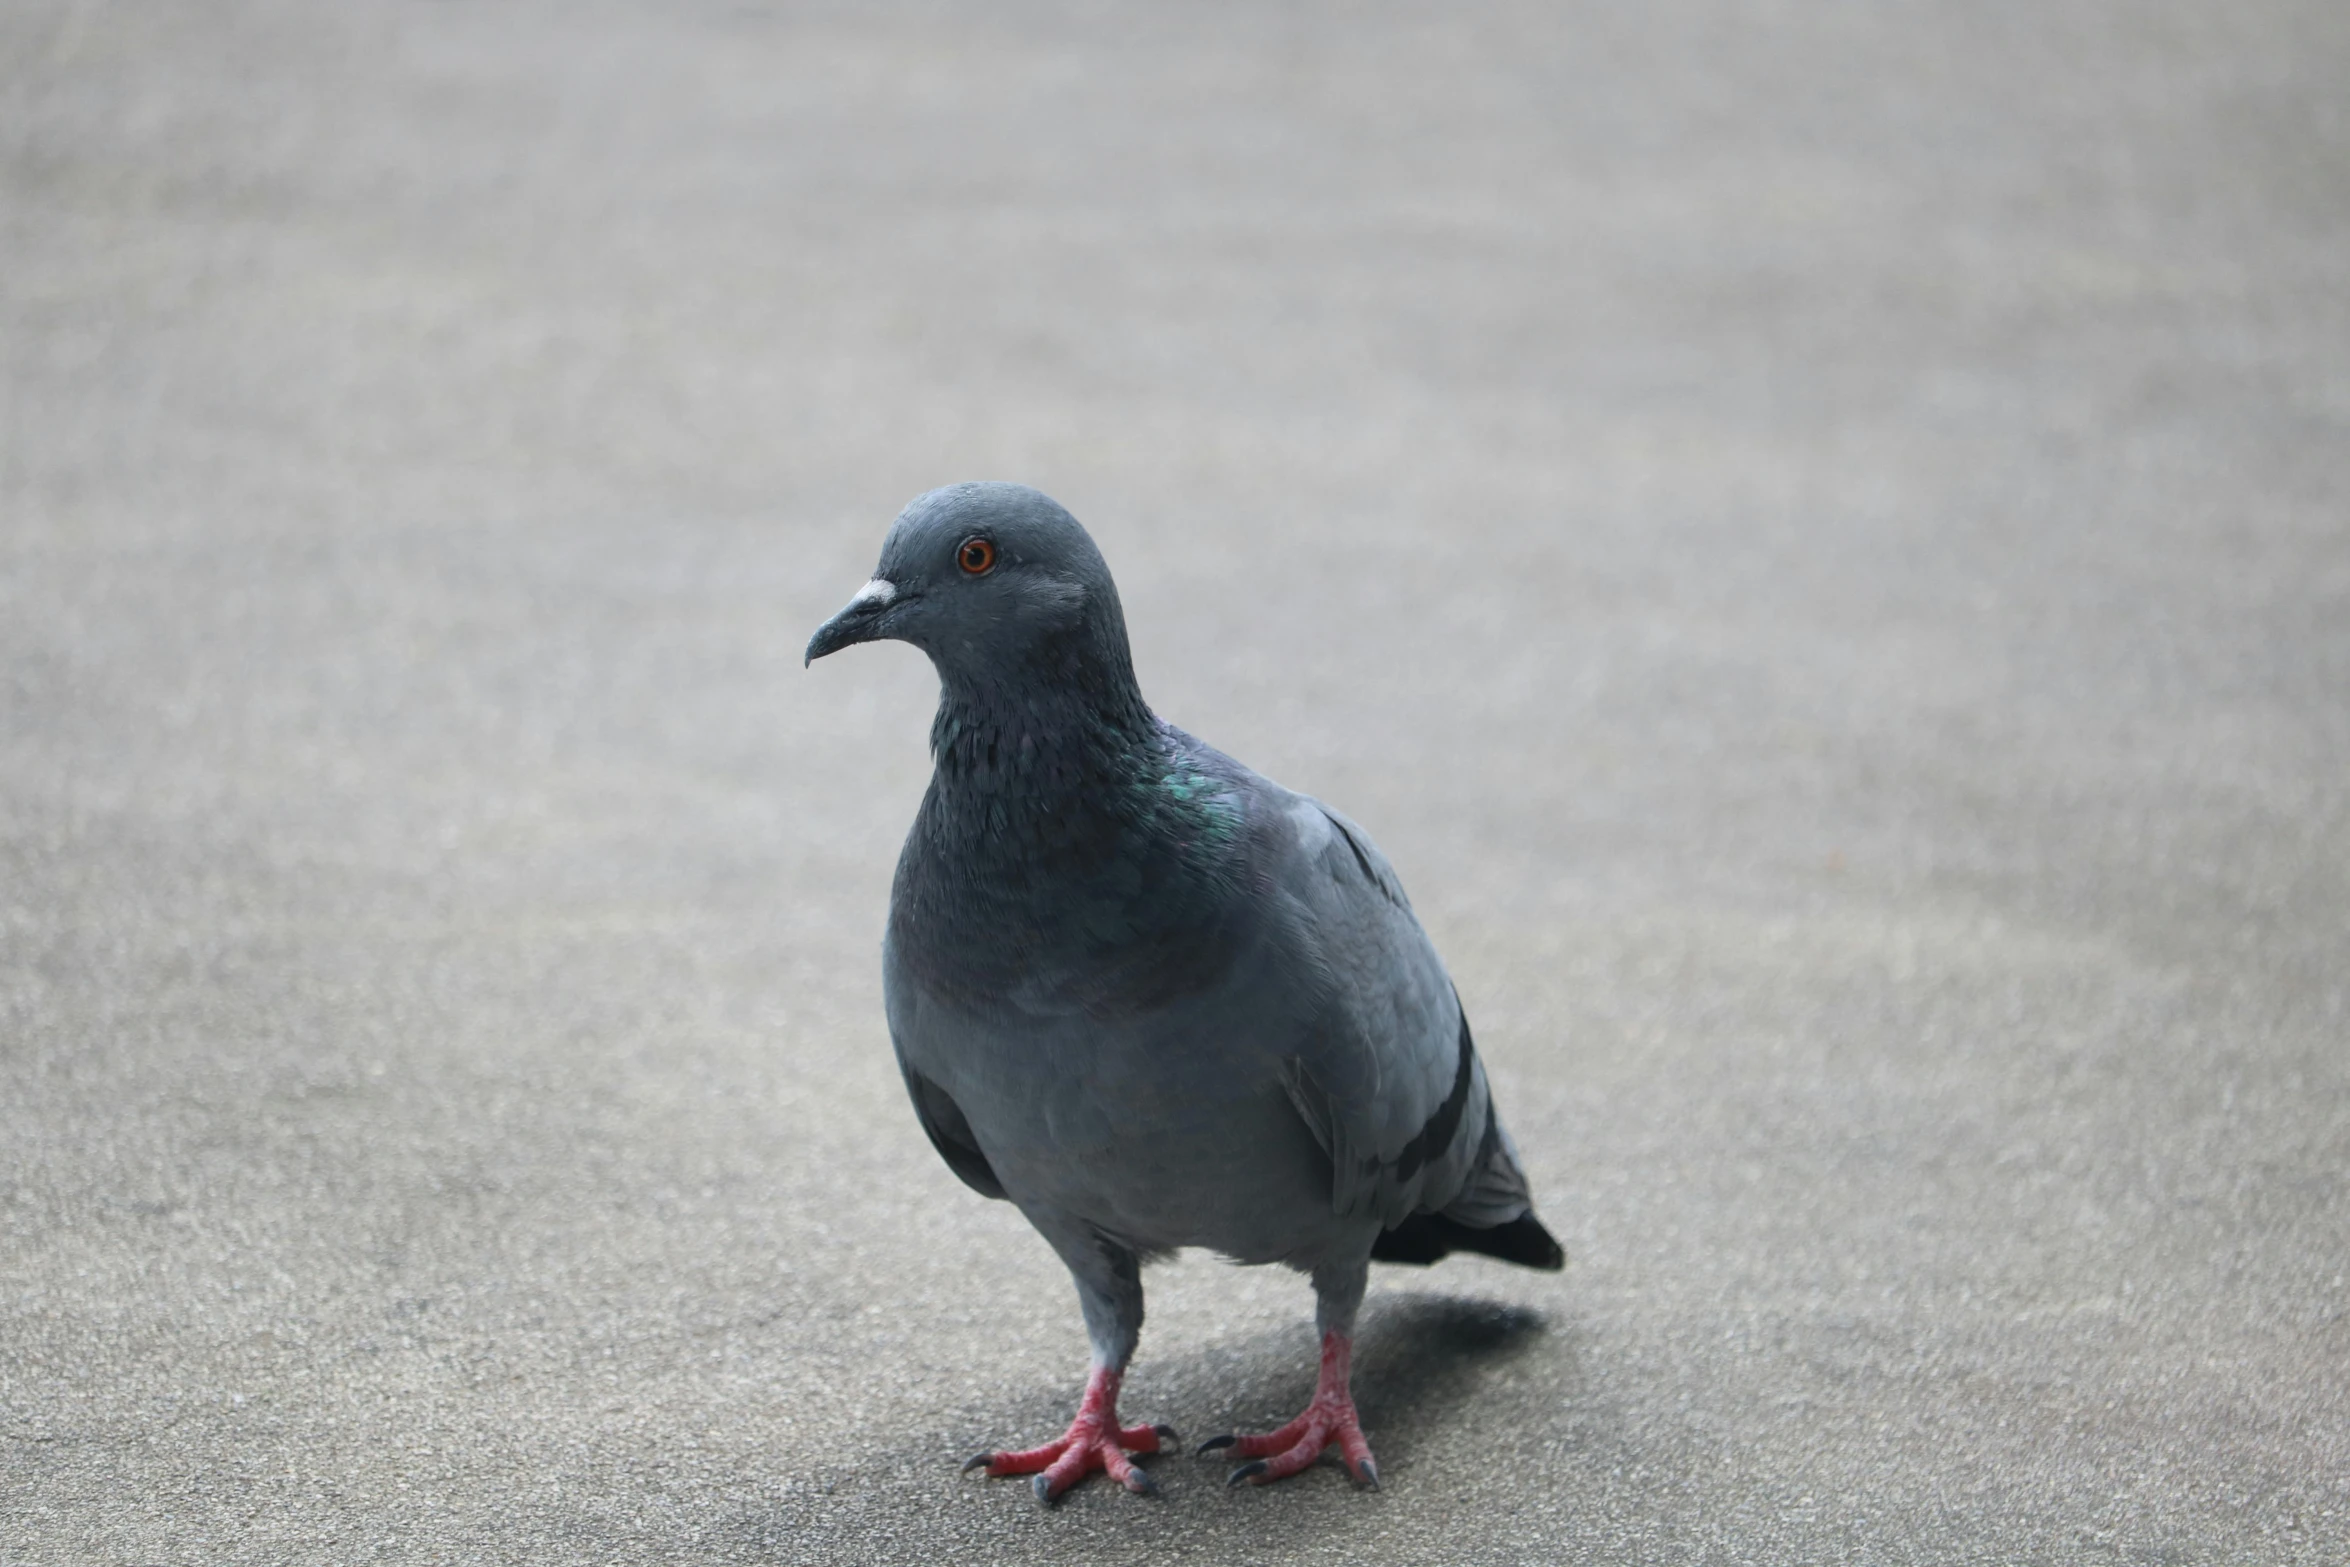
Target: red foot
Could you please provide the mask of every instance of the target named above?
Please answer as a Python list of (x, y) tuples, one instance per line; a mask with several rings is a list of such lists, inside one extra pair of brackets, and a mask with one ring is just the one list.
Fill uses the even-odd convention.
[(1165, 1425), (1122, 1428), (1117, 1425), (1116, 1405), (1122, 1374), (1098, 1366), (1093, 1369), (1077, 1415), (1061, 1439), (1021, 1452), (984, 1452), (973, 1456), (963, 1466), (966, 1471), (983, 1467), (990, 1478), (1034, 1474), (1033, 1488), (1039, 1500), (1050, 1504), (1086, 1474), (1100, 1469), (1135, 1494), (1156, 1494), (1158, 1489), (1153, 1479), (1126, 1456), (1127, 1452), (1154, 1453), (1177, 1438), (1173, 1429)]
[(1337, 1444), (1352, 1478), (1368, 1489), (1380, 1488), (1375, 1464), (1359, 1424), (1350, 1389), (1351, 1339), (1335, 1332), (1324, 1335), (1317, 1389), (1305, 1412), (1284, 1426), (1267, 1434), (1218, 1437), (1202, 1445), (1200, 1453), (1229, 1448), (1234, 1456), (1250, 1460), (1232, 1471), (1227, 1484), (1256, 1484), (1288, 1477), (1312, 1465), (1328, 1445)]

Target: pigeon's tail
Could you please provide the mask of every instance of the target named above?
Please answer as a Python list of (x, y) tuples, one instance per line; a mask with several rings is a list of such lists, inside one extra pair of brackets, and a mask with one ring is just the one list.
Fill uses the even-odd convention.
[(1375, 1238), (1371, 1260), (1426, 1266), (1456, 1251), (1473, 1252), (1542, 1271), (1561, 1271), (1566, 1260), (1563, 1248), (1531, 1211), (1531, 1192), (1514, 1144), (1493, 1108), (1480, 1063), (1473, 1063), (1484, 1106), (1484, 1123), (1474, 1159), (1461, 1186), (1439, 1211), (1417, 1211)]
[(1529, 1210), (1507, 1222), (1489, 1227), (1470, 1226), (1440, 1213), (1417, 1213), (1376, 1237), (1370, 1255), (1376, 1261), (1427, 1266), (1454, 1252), (1473, 1252), (1542, 1271), (1560, 1271), (1567, 1260), (1562, 1246)]

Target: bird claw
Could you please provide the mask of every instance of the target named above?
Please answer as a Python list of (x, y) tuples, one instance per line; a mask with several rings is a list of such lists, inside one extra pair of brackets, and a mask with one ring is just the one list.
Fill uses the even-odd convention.
[(1230, 1448), (1232, 1456), (1252, 1461), (1232, 1471), (1226, 1484), (1267, 1483), (1296, 1475), (1315, 1463), (1325, 1450), (1335, 1446), (1351, 1478), (1366, 1489), (1379, 1489), (1377, 1473), (1348, 1387), (1352, 1342), (1341, 1334), (1326, 1334), (1316, 1393), (1303, 1414), (1273, 1432), (1214, 1438), (1199, 1451)]
[(1156, 1485), (1127, 1455), (1163, 1452), (1178, 1436), (1168, 1425), (1121, 1427), (1115, 1415), (1118, 1374), (1097, 1368), (1076, 1417), (1062, 1436), (1037, 1448), (1013, 1452), (981, 1452), (964, 1461), (962, 1471), (983, 1470), (989, 1478), (1031, 1476), (1031, 1488), (1039, 1503), (1049, 1506), (1091, 1472), (1103, 1471), (1132, 1493), (1156, 1495)]
[[(1366, 1457), (1359, 1462), (1342, 1461), (1353, 1481), (1363, 1490), (1377, 1492), (1382, 1489), (1375, 1463)], [(1237, 1467), (1230, 1472), (1226, 1484), (1230, 1488), (1257, 1481), (1259, 1477), (1267, 1475), (1273, 1466), (1267, 1459), (1258, 1459)], [(1211, 1449), (1233, 1446), (1237, 1439), (1228, 1436), (1214, 1439), (1202, 1445), (1198, 1457)]]
[(1202, 1457), (1211, 1452), (1233, 1446), (1238, 1440), (1237, 1435), (1225, 1434), (1206, 1439), (1195, 1451), (1195, 1457)]

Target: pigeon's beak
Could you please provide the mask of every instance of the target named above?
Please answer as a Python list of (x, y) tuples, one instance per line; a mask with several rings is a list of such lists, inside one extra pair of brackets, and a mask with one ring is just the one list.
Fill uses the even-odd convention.
[(841, 611), (817, 629), (807, 645), (803, 667), (839, 649), (886, 635), (880, 627), (885, 612), (900, 597), (893, 583), (876, 577), (867, 583)]

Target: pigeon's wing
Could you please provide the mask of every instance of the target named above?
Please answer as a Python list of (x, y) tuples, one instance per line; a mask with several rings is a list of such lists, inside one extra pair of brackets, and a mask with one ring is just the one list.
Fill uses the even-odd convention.
[(928, 1138), (950, 1168), (965, 1184), (987, 1197), (1004, 1200), (1006, 1192), (987, 1159), (959, 1106), (941, 1087), (906, 1063), (901, 1053), (900, 1066), (919, 1121)]
[(1499, 1224), (1527, 1211), (1526, 1184), (1498, 1122), (1462, 1007), (1392, 868), (1359, 827), (1310, 798), (1291, 795), (1272, 877), (1293, 910), (1311, 1001), (1295, 1052), (1283, 1064), (1288, 1096), (1331, 1160), (1335, 1214), (1373, 1214), (1389, 1229), (1418, 1212), (1449, 1211), (1468, 1224)]
[(952, 1171), (967, 1185), (988, 1198), (1005, 1199), (1007, 1194), (964, 1113), (947, 1089), (910, 1060), (906, 1030), (912, 1009), (907, 980), (892, 938), (885, 936), (883, 947), (883, 979), (884, 1001), (893, 1050), (921, 1128)]

